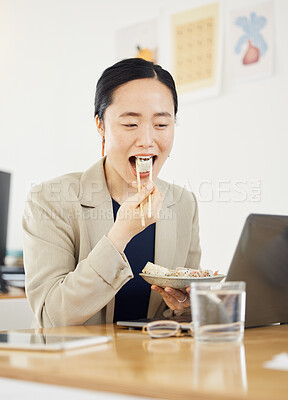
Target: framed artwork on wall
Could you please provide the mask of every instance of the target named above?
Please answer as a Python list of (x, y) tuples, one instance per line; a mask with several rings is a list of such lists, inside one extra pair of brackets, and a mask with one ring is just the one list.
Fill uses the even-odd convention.
[(125, 58), (138, 57), (157, 63), (158, 59), (158, 22), (156, 18), (152, 20), (146, 21), (131, 25), (122, 27), (116, 30), (116, 35), (115, 39), (116, 45), (116, 60), (119, 61)]
[(239, 81), (259, 79), (264, 77), (271, 76), (273, 72), (274, 56), (274, 6), (273, 1), (260, 1), (248, 7), (229, 11), (228, 22), (228, 44), (229, 64), (228, 68), (229, 76), (232, 81)]
[(192, 8), (186, 4), (186, 8), (174, 6), (172, 10), (166, 12), (166, 22), (161, 26), (160, 58), (163, 62), (172, 72), (176, 82), (180, 100), (181, 102), (191, 101), (218, 95), (220, 91), (223, 53), (223, 37), (222, 2), (201, 1)]

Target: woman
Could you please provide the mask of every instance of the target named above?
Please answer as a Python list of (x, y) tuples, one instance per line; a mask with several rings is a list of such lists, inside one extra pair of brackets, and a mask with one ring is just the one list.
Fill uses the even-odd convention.
[[(42, 184), (32, 190), (26, 205), (23, 221), (24, 235), (24, 257), (26, 276), (26, 292), (38, 326), (56, 326), (82, 324), (109, 323), (119, 320), (149, 317), (157, 318), (189, 307), (189, 295), (171, 288), (151, 287), (138, 276), (148, 260), (170, 268), (176, 266), (198, 268), (200, 257), (197, 204), (193, 194), (177, 186), (161, 181), (157, 177), (172, 148), (174, 136), (174, 124), (178, 107), (176, 90), (172, 76), (159, 66), (141, 59), (128, 59), (119, 62), (104, 71), (97, 84), (95, 100), (95, 117), (97, 129), (102, 138), (102, 159), (84, 173), (69, 174)], [(142, 165), (141, 190), (137, 190), (136, 162)], [(153, 177), (151, 182), (146, 164), (153, 162)], [(144, 216), (144, 228), (142, 222)]]

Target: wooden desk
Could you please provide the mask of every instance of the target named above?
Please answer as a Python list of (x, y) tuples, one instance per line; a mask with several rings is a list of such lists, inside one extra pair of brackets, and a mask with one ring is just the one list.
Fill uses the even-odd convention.
[(53, 328), (40, 330), (45, 333), (64, 334), (99, 334), (110, 335), (114, 338), (111, 343), (89, 348), (58, 353), (52, 353), (0, 350), (0, 376), (32, 381), (50, 383), (96, 390), (174, 400), (209, 399), (221, 400), (230, 399), (288, 399), (288, 372), (263, 369), (263, 363), (280, 353), (288, 351), (288, 325), (245, 330), (244, 344), (218, 344), (212, 345), (195, 343), (193, 339), (188, 337), (161, 339), (151, 339), (140, 331), (130, 331), (110, 325), (102, 326)]
[(26, 298), (26, 295), (24, 290), (16, 288), (15, 288), (8, 290), (8, 293), (1, 293), (0, 291), (0, 300), (5, 299), (25, 298)]

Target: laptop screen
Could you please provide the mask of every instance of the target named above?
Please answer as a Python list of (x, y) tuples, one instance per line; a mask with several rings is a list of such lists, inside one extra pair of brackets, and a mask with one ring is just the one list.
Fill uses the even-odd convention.
[(247, 218), (228, 272), (226, 280), (233, 281), (239, 281), (241, 280), (246, 282), (246, 326), (248, 327), (265, 325), (275, 323), (288, 323), (288, 216), (277, 216), (269, 215), (251, 214)]

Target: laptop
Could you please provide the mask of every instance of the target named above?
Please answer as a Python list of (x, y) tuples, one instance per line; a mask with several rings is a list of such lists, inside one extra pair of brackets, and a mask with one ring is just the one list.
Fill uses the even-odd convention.
[(247, 218), (228, 272), (226, 279), (228, 281), (238, 281), (242, 280), (246, 282), (246, 306), (245, 327), (251, 327), (262, 326), (277, 323), (288, 323), (288, 216), (283, 216), (252, 214)]
[[(229, 269), (227, 274), (226, 281), (246, 281), (246, 308), (245, 327), (253, 327), (269, 325), (277, 323), (288, 323), (288, 216), (267, 215), (257, 214), (250, 214), (246, 220)], [(146, 319), (131, 321), (118, 321), (116, 325), (133, 328), (140, 328), (152, 320)], [(179, 316), (171, 318), (183, 323), (183, 329), (185, 329), (185, 322), (192, 321), (190, 316), (183, 317)]]

